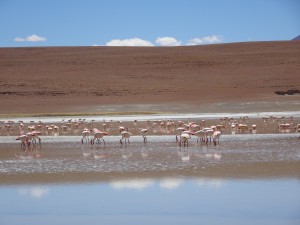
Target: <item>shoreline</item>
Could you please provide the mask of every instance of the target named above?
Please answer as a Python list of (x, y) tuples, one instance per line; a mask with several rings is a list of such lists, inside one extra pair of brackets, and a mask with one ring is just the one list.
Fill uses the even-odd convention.
[(193, 179), (199, 178), (206, 179), (285, 179), (300, 179), (300, 176), (298, 172), (300, 169), (300, 164), (298, 160), (293, 162), (265, 162), (248, 164), (236, 166), (237, 165), (229, 165), (218, 168), (217, 166), (212, 166), (208, 168), (195, 170), (190, 168), (179, 170), (152, 171), (134, 172), (79, 172), (57, 173), (49, 173), (19, 174), (1, 175), (0, 186), (4, 185), (53, 184), (93, 183), (98, 182), (105, 182), (117, 180), (146, 179), (179, 178), (177, 177)]
[(158, 103), (154, 104), (111, 104), (85, 107), (81, 106), (79, 110), (75, 111), (68, 110), (67, 112), (48, 112), (9, 113), (0, 113), (0, 120), (13, 120), (26, 118), (35, 120), (39, 119), (53, 118), (53, 121), (58, 121), (59, 117), (66, 119), (69, 118), (83, 117), (91, 119), (99, 118), (134, 117), (132, 116), (140, 117), (144, 116), (149, 118), (153, 117), (164, 118), (198, 118), (217, 118), (225, 116), (250, 116), (256, 118), (263, 116), (289, 116), (300, 117), (300, 101), (267, 102), (229, 102), (205, 104), (197, 104), (197, 102), (183, 102), (163, 104)]

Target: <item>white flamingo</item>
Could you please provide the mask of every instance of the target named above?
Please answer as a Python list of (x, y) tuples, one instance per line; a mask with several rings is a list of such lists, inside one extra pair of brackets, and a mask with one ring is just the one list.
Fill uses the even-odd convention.
[(211, 128), (204, 128), (203, 130), (205, 133), (205, 140), (206, 138), (205, 143), (208, 144), (208, 139), (211, 144), (211, 140), (213, 135), (215, 131)]
[(89, 136), (91, 132), (90, 129), (86, 128), (85, 127), (82, 133), (83, 136), (81, 140), (82, 144), (87, 143), (85, 144), (89, 143)]
[(181, 147), (182, 143), (185, 148), (185, 146), (188, 147), (188, 141), (191, 137), (191, 135), (195, 135), (193, 134), (195, 133), (189, 130), (187, 131), (183, 131), (181, 135), (180, 136), (179, 146)]
[(178, 136), (181, 137), (179, 136), (183, 133), (182, 132), (186, 130), (184, 127), (178, 127), (176, 130), (176, 142), (178, 142)]
[(195, 136), (199, 137), (197, 138), (197, 142), (199, 142), (200, 139), (201, 143), (204, 142), (205, 138), (206, 138), (206, 134), (205, 131), (201, 130), (195, 132)]
[(127, 140), (129, 144), (130, 144), (130, 143), (129, 139), (132, 134), (130, 132), (126, 131), (121, 131), (121, 136), (120, 143), (123, 144), (122, 141), (124, 139), (125, 139), (125, 143), (126, 145), (126, 140)]
[(144, 142), (147, 142), (147, 138), (146, 135), (148, 131), (148, 129), (143, 128), (139, 130), (141, 131), (140, 132), (143, 138)]
[(222, 131), (218, 131), (218, 130), (214, 132), (212, 136), (214, 145), (215, 145), (219, 144), (219, 140), (222, 133), (220, 132)]

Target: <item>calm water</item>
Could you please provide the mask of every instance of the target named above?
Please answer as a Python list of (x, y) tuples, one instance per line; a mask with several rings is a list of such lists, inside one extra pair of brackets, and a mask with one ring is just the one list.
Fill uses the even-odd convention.
[(300, 181), (295, 179), (250, 180), (246, 179), (233, 180), (227, 179), (197, 179), (166, 178), (160, 179), (113, 180), (109, 182), (101, 183), (72, 184), (68, 185), (10, 186), (0, 186), (0, 224), (4, 225), (17, 224), (63, 224), (155, 224), (277, 224), (300, 224)]
[(0, 137), (0, 140), (6, 144), (0, 145), (0, 173), (7, 175), (10, 174), (58, 173), (65, 172), (99, 172), (103, 173), (116, 172), (132, 172), (151, 171), (156, 172), (170, 170), (184, 170), (186, 169), (198, 171), (217, 166), (220, 168), (230, 165), (236, 166), (260, 163), (287, 162), (300, 162), (300, 154), (299, 141), (296, 134), (267, 134), (263, 135), (222, 135), (220, 145), (215, 146), (213, 145), (197, 144), (196, 137), (192, 138), (189, 143), (189, 147), (179, 147), (175, 140), (175, 136), (149, 136), (147, 144), (144, 144), (141, 137), (136, 136), (131, 138), (131, 143), (121, 146), (119, 141), (120, 137), (105, 137), (106, 145), (99, 145), (91, 150), (90, 146), (81, 145), (80, 141), (81, 137), (65, 137), (61, 136), (55, 137), (51, 136), (47, 137), (43, 137), (43, 142), (41, 150), (38, 148), (34, 151), (43, 155), (39, 158), (35, 159), (24, 157), (15, 157), (15, 153), (20, 153), (20, 147), (19, 143), (15, 141), (13, 137)]
[[(43, 137), (42, 148), (34, 151), (41, 154), (41, 158), (19, 158), (14, 155), (20, 152), (20, 147), (13, 137), (0, 137), (0, 225), (21, 224), (167, 224), (300, 224), (300, 175), (299, 170), (300, 152), (298, 136), (293, 134), (246, 135), (223, 135), (218, 146), (197, 144), (196, 139), (192, 138), (188, 147), (179, 147), (175, 142), (175, 136), (148, 136), (148, 143), (144, 144), (141, 137), (133, 136), (130, 144), (120, 146), (119, 137), (106, 137), (106, 144), (96, 147), (92, 150), (87, 146), (81, 146), (80, 137), (49, 136)], [(105, 179), (77, 181), (68, 180), (69, 173), (97, 174), (117, 173), (124, 173), (123, 177), (109, 177)], [(52, 180), (34, 182), (25, 179), (53, 174)], [(55, 174), (66, 174), (66, 181), (56, 180)], [(125, 176), (125, 174), (137, 174), (132, 176)], [(163, 172), (167, 172), (162, 176), (158, 175)], [(188, 174), (182, 175), (182, 170)], [(152, 176), (144, 175), (150, 172)]]

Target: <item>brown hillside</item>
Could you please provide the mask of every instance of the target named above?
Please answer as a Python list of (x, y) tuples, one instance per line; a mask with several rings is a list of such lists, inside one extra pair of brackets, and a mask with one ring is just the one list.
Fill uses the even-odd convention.
[[(286, 91), (290, 89), (300, 89), (300, 41), (286, 41), (282, 42), (259, 42), (224, 44), (199, 46), (163, 47), (47, 47), (25, 48), (0, 48), (0, 87), (1, 113), (64, 112), (71, 112), (83, 109), (93, 111), (93, 107), (103, 104), (156, 104), (165, 103), (188, 102), (199, 104), (227, 102), (280, 101), (285, 101), (287, 96), (278, 96), (274, 91)], [(300, 95), (295, 93), (292, 100), (300, 100)]]

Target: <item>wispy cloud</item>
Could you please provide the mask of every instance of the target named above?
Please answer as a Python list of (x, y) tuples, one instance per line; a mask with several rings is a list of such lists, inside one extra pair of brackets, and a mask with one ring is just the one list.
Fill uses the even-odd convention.
[(195, 45), (212, 44), (219, 43), (223, 41), (223, 38), (221, 36), (217, 35), (210, 35), (212, 36), (207, 36), (203, 37), (190, 39), (187, 44), (188, 45)]
[(196, 183), (198, 187), (206, 186), (208, 187), (217, 189), (222, 187), (224, 185), (224, 181), (221, 179), (199, 179), (194, 181), (196, 182)]
[[(173, 46), (194, 45), (199, 45), (212, 44), (219, 43), (223, 42), (223, 37), (219, 35), (210, 35), (212, 36), (199, 37), (191, 39), (187, 42), (186, 43), (182, 43), (182, 41), (175, 39), (177, 38), (171, 37), (157, 37), (154, 43), (150, 41), (141, 39), (136, 37), (127, 39), (114, 39), (106, 43), (105, 46)], [(93, 46), (102, 46), (100, 45), (94, 44)]]
[(24, 195), (26, 195), (34, 198), (39, 199), (43, 197), (49, 193), (49, 189), (48, 188), (40, 187), (35, 187), (31, 188), (27, 189), (28, 188), (21, 189), (19, 190), (19, 194)]
[(30, 36), (25, 37), (27, 38), (16, 37), (14, 40), (14, 41), (19, 42), (40, 42), (47, 41), (47, 38), (38, 36), (39, 35), (34, 34)]
[(169, 178), (167, 178), (160, 181), (160, 187), (164, 189), (174, 190), (178, 188), (184, 181), (181, 179)]
[(134, 189), (141, 190), (146, 188), (154, 184), (154, 181), (150, 179), (136, 179), (132, 180), (121, 180), (113, 181), (109, 184), (115, 189), (120, 189), (118, 190), (125, 189)]
[(105, 44), (107, 46), (155, 46), (149, 41), (138, 38), (134, 37), (136, 38), (126, 39), (121, 40), (119, 39), (114, 39), (110, 41)]
[(155, 42), (157, 45), (162, 46), (179, 46), (181, 45), (181, 41), (176, 40), (174, 37), (158, 37)]

